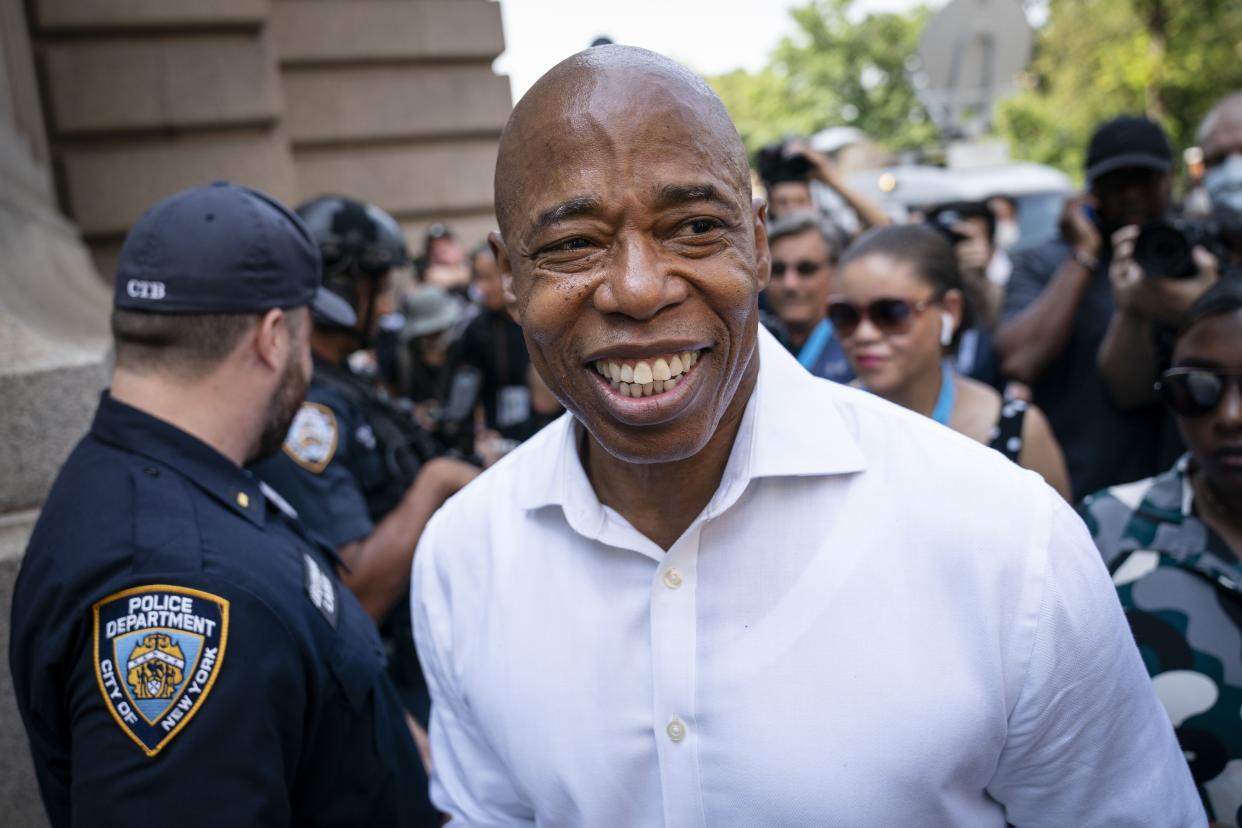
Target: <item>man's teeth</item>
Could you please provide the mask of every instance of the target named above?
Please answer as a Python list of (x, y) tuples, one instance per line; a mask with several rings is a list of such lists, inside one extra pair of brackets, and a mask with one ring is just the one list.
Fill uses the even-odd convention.
[(624, 396), (641, 397), (670, 390), (675, 387), (681, 376), (696, 363), (699, 355), (697, 351), (688, 351), (666, 358), (658, 358), (652, 361), (640, 360), (631, 363), (612, 360), (599, 360), (594, 363), (594, 368)]

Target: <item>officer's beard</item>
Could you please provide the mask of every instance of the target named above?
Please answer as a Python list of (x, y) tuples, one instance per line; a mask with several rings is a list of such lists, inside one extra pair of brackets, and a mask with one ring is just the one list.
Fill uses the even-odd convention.
[(269, 402), (264, 421), (264, 427), (253, 455), (247, 462), (256, 462), (272, 456), (279, 450), (285, 439), (291, 424), (305, 397), (309, 383), (309, 378), (296, 354), (291, 354), (280, 383)]

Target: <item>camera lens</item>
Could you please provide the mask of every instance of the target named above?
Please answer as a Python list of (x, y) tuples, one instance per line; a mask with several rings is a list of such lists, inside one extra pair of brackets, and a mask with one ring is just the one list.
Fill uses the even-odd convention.
[(1144, 226), (1134, 244), (1133, 258), (1146, 275), (1151, 277), (1188, 278), (1194, 274), (1195, 267), (1191, 252), (1191, 244), (1179, 230), (1168, 221)]

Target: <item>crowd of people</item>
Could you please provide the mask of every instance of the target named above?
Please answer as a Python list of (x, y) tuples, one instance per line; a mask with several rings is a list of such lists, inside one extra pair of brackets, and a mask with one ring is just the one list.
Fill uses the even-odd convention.
[[(191, 806), (213, 824), (438, 825), (441, 811), (468, 825), (887, 824), (899, 811), (923, 824), (1197, 824), (1193, 793), (1216, 825), (1242, 821), (1242, 185), (1242, 92), (1223, 98), (1198, 133), (1206, 170), (1197, 215), (1178, 209), (1174, 153), (1160, 125), (1137, 115), (1103, 121), (1088, 146), (1084, 193), (1066, 198), (1056, 239), (1022, 240), (1009, 194), (923, 205), (900, 221), (848, 185), (833, 160), (797, 139), (767, 148), (756, 163), (768, 199), (751, 205), (737, 137), (716, 99), (671, 62), (608, 45), (555, 68), (517, 108), (502, 141), (496, 189), (498, 232), (469, 251), (448, 225), (433, 224), (412, 256), (401, 225), (376, 205), (334, 194), (289, 209), (254, 191), (226, 184), (192, 189), (157, 204), (130, 230), (115, 276), (115, 374), (91, 429), (52, 490), (23, 566), (13, 604), (12, 672), (52, 823), (120, 823), (126, 814), (186, 800), (185, 778), (204, 778)], [(819, 524), (850, 557), (833, 560), (862, 579), (842, 590), (808, 538)], [(853, 751), (788, 797), (774, 794), (817, 762), (816, 739)], [(584, 105), (611, 132), (608, 149), (577, 133)], [(529, 149), (546, 139), (577, 173), (556, 172)], [(850, 218), (819, 209), (817, 187), (834, 191)], [(783, 709), (782, 749), (762, 742)], [(1099, 550), (1084, 561), (1085, 538), (1073, 505)], [(930, 676), (938, 658), (962, 684)], [(825, 644), (845, 624), (857, 640)]]

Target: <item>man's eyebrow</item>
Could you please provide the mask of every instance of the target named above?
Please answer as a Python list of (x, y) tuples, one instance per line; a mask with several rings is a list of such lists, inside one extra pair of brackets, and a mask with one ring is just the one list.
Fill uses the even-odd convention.
[(658, 203), (662, 206), (674, 206), (696, 202), (710, 202), (729, 207), (735, 206), (732, 202), (725, 198), (714, 185), (706, 183), (699, 184), (666, 184), (659, 188), (657, 195)]
[(532, 236), (558, 223), (569, 219), (599, 212), (601, 208), (600, 202), (597, 198), (589, 196), (579, 196), (567, 200), (553, 206), (541, 212), (530, 230)]

